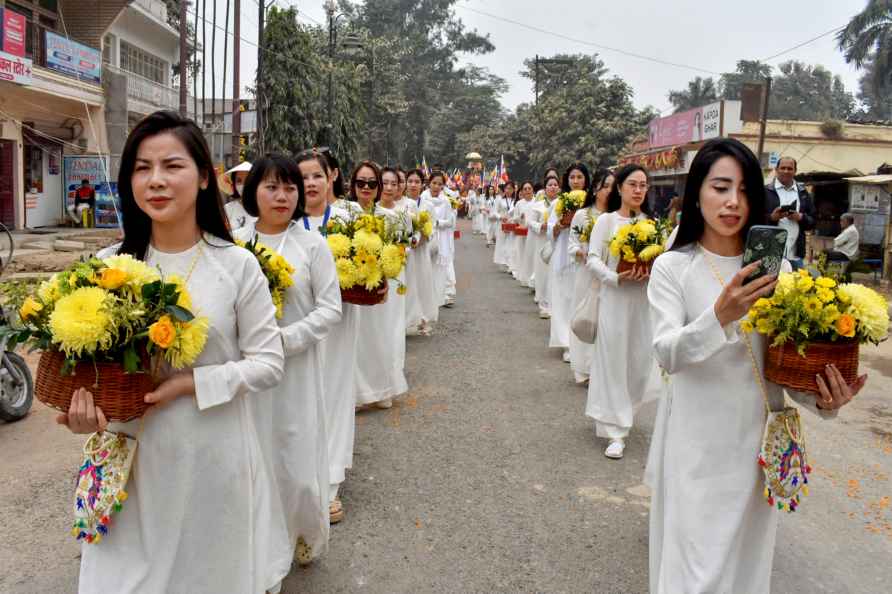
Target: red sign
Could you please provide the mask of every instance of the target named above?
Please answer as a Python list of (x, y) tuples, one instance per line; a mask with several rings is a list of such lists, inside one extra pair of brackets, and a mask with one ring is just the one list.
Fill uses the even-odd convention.
[(680, 168), (682, 164), (682, 151), (680, 147), (674, 147), (674, 148), (666, 150), (644, 154), (624, 157), (619, 160), (619, 165), (634, 164), (638, 164), (650, 171), (655, 171), (672, 170)]
[(2, 37), (3, 41), (2, 51), (17, 57), (25, 57), (26, 20), (24, 16), (5, 8), (2, 12), (2, 27), (3, 33)]

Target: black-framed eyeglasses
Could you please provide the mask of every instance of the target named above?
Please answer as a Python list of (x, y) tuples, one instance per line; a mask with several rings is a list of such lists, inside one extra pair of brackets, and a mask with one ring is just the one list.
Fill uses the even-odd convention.
[(379, 184), (377, 180), (366, 180), (357, 178), (354, 181), (355, 186), (360, 189), (367, 188), (371, 190), (376, 190)]
[(300, 157), (310, 155), (317, 155), (319, 154), (327, 156), (331, 155), (331, 151), (330, 147), (324, 146), (326, 147), (315, 147), (303, 150), (296, 155)]

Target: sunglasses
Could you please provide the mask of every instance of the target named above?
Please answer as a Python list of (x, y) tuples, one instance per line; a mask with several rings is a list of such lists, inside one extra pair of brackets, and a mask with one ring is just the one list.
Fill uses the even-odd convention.
[(315, 147), (301, 151), (296, 155), (300, 157), (308, 155), (314, 155), (321, 154), (327, 156), (329, 156), (331, 153), (330, 147)]
[(357, 188), (362, 189), (367, 188), (373, 190), (377, 189), (379, 185), (377, 180), (371, 180), (357, 179), (353, 181)]

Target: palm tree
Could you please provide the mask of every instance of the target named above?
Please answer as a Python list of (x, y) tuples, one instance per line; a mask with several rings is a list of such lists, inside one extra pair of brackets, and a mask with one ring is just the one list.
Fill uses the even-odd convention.
[(875, 89), (880, 89), (892, 80), (892, 0), (869, 0), (864, 10), (853, 17), (847, 26), (838, 33), (836, 37), (839, 49), (843, 52), (846, 63), (854, 63), (858, 68), (862, 68), (869, 62), (873, 61), (873, 85)]
[(710, 77), (707, 78), (697, 77), (689, 82), (686, 90), (676, 91), (670, 91), (668, 98), (670, 102), (675, 108), (675, 113), (703, 106), (714, 102), (718, 100), (717, 88), (714, 79)]

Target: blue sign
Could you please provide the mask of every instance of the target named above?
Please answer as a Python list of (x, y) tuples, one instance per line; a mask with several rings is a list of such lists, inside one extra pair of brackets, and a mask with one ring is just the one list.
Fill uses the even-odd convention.
[(46, 30), (45, 34), (46, 52), (46, 67), (87, 82), (101, 84), (101, 55), (100, 51)]

